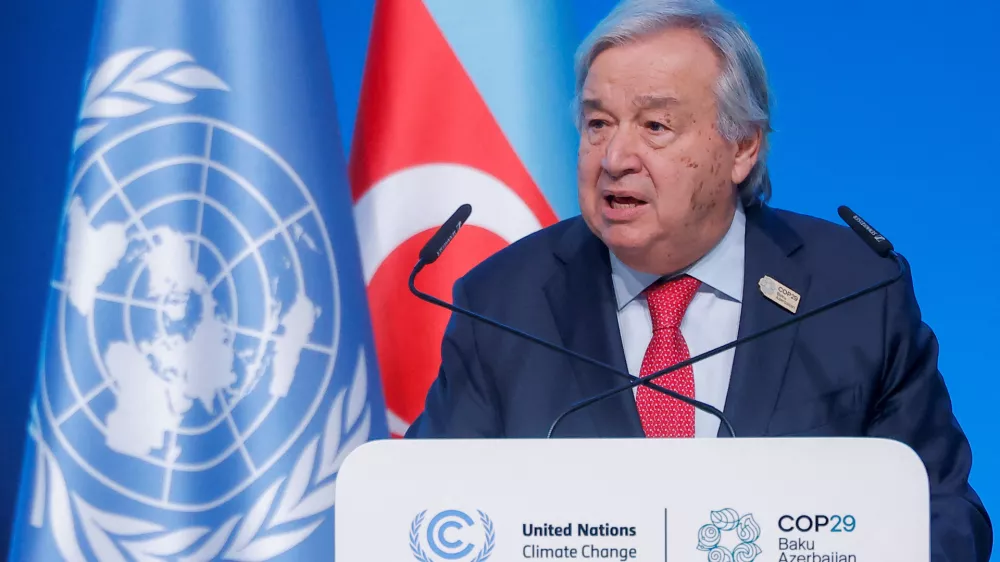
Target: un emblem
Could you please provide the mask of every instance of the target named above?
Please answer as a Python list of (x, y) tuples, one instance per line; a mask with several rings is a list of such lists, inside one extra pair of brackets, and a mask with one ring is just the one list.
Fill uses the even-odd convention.
[[(60, 295), (50, 322), (43, 372), (30, 430), (40, 449), (32, 523), (40, 522), (46, 510), (58, 546), (65, 559), (83, 559), (87, 549), (99, 560), (122, 560), (123, 550), (136, 559), (263, 560), (286, 552), (306, 539), (323, 521), (334, 502), (336, 473), (347, 454), (369, 438), (366, 374), (362, 349), (344, 350), (357, 359), (353, 377), (335, 396), (328, 391), (339, 352), (340, 300), (336, 262), (325, 223), (309, 189), (288, 162), (260, 139), (222, 120), (196, 115), (178, 115), (150, 119), (93, 148), (75, 169), (66, 216), (63, 265), (52, 284)], [(162, 106), (187, 102), (206, 89), (229, 90), (225, 83), (183, 52), (136, 49), (113, 55), (90, 76), (76, 145), (82, 146), (112, 122)], [(179, 527), (171, 523), (185, 513), (184, 522), (204, 513), (204, 525)]]
[(753, 562), (762, 552), (756, 541), (760, 539), (761, 530), (751, 514), (740, 515), (737, 511), (728, 508), (711, 512), (711, 522), (701, 527), (698, 534), (698, 550), (708, 552), (708, 562)]
[[(478, 518), (474, 519), (464, 512), (457, 510), (444, 510), (433, 516), (426, 526), (426, 533), (422, 533), (427, 514), (427, 510), (419, 512), (412, 521), (409, 536), (409, 545), (414, 558), (419, 562), (457, 561), (466, 562), (484, 562), (490, 558), (495, 545), (495, 532), (492, 520), (483, 511), (477, 511)], [(435, 558), (428, 554), (423, 548), (425, 543)], [(476, 546), (481, 536), (481, 546)]]

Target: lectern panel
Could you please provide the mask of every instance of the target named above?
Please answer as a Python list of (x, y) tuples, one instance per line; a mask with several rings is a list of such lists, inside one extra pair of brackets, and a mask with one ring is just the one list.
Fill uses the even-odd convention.
[(380, 441), (361, 446), (345, 463), (338, 478), (336, 513), (336, 562), (500, 562), (557, 560), (761, 562), (925, 562), (929, 560), (929, 489), (923, 464), (911, 450), (898, 442), (868, 439), (794, 439), (582, 440), (498, 440)]

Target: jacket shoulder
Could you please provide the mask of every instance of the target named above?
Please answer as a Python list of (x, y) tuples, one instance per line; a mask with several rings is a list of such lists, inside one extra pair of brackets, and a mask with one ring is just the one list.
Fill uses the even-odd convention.
[(897, 274), (898, 267), (894, 260), (881, 257), (872, 250), (863, 239), (844, 224), (787, 210), (772, 209), (778, 218), (801, 239), (802, 245), (791, 257), (802, 265), (820, 281), (848, 287), (858, 287), (872, 284)]

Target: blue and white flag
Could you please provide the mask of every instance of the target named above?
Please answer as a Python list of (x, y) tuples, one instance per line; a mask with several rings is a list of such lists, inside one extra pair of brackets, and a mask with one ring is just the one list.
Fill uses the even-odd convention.
[(351, 449), (387, 433), (359, 255), (318, 9), (313, 1), (181, 0), (108, 0), (101, 5), (73, 149), (64, 219), (52, 284), (10, 560), (80, 561), (332, 560), (334, 491), (339, 467)]

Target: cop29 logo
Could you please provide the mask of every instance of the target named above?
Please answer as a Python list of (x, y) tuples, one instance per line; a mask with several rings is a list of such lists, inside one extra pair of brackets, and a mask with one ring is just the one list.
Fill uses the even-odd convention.
[[(478, 520), (459, 510), (444, 510), (431, 517), (424, 531), (424, 524), (428, 512), (424, 510), (417, 514), (411, 524), (409, 536), (409, 545), (414, 558), (419, 562), (436, 562), (440, 561), (459, 562), (485, 562), (491, 557), (495, 544), (495, 532), (493, 522), (484, 512), (477, 510)], [(430, 554), (423, 549), (425, 545), (430, 550)]]
[(753, 562), (762, 552), (756, 541), (760, 539), (761, 529), (751, 514), (740, 515), (735, 509), (728, 508), (711, 512), (711, 522), (701, 527), (698, 534), (698, 550), (708, 552), (708, 562)]

